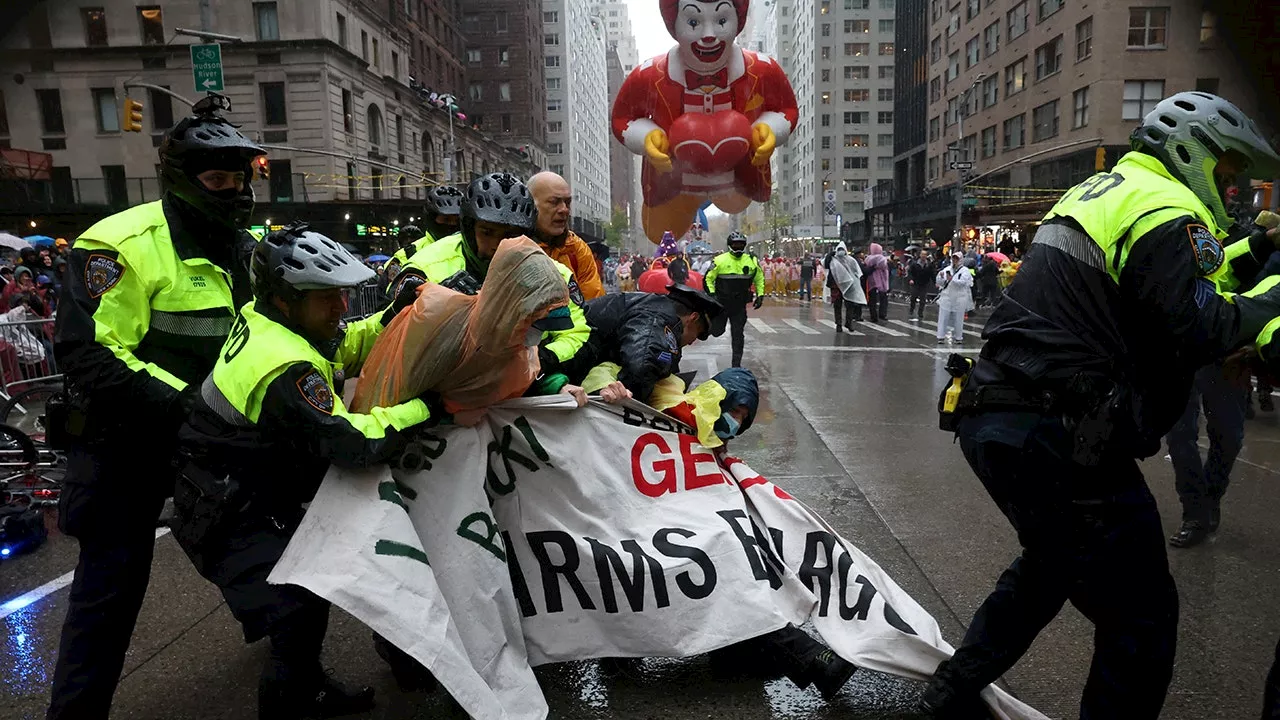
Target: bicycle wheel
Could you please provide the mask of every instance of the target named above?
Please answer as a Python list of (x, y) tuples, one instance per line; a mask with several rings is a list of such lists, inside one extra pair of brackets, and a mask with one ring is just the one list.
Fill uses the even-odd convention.
[(45, 405), (52, 396), (61, 390), (61, 384), (47, 384), (25, 389), (15, 394), (0, 407), (0, 424), (7, 424), (29, 435), (35, 435), (42, 438), (45, 431), (42, 419)]

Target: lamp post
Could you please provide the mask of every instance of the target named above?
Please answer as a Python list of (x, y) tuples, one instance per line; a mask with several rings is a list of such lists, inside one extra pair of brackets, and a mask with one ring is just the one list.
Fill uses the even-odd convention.
[(825, 208), (826, 202), (827, 183), (830, 177), (831, 173), (827, 173), (823, 178), (821, 184), (819, 209), (821, 218), (821, 234), (818, 242), (825, 242), (826, 212)]
[[(986, 73), (980, 73), (969, 87), (960, 95), (957, 110), (958, 138), (956, 150), (957, 163), (967, 160), (967, 155), (964, 151), (963, 145), (964, 139), (963, 124), (968, 98), (973, 91), (986, 77)], [(955, 233), (958, 240), (962, 239), (962, 214), (963, 206), (964, 170), (957, 165), (956, 197), (955, 212)], [(959, 243), (952, 248), (953, 252), (957, 250)], [(963, 153), (964, 159), (960, 159)]]

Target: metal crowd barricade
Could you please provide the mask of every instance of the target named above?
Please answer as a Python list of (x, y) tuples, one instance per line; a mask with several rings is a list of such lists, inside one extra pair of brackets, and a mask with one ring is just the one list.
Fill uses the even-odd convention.
[(38, 318), (24, 321), (0, 321), (0, 377), (3, 383), (3, 400), (7, 399), (29, 388), (60, 381), (62, 376), (56, 364), (53, 351), (54, 318)]
[(386, 297), (384, 292), (377, 282), (372, 282), (352, 289), (348, 297), (348, 307), (344, 320), (355, 320), (364, 318), (384, 310), (391, 303)]

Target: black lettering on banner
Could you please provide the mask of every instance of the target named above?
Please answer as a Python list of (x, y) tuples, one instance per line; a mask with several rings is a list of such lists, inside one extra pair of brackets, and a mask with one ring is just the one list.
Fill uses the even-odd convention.
[[(513, 588), (513, 592), (519, 606), (522, 617), (531, 617), (537, 614), (516, 552), (512, 551), (508, 556), (507, 564)], [(512, 548), (511, 539), (508, 533), (504, 531), (501, 535), (504, 547)]]
[(600, 585), (603, 606), (607, 613), (617, 613), (619, 609), (613, 585), (615, 576), (633, 612), (644, 611), (646, 564), (651, 575), (656, 608), (669, 607), (670, 602), (661, 564), (655, 559), (645, 553), (634, 539), (623, 539), (620, 546), (632, 556), (632, 570), (629, 576), (622, 558), (612, 547), (590, 537), (585, 537), (586, 542), (590, 545)]
[[(819, 598), (819, 616), (826, 617), (828, 612), (832, 581), (832, 573), (836, 569), (832, 559), (837, 539), (831, 533), (823, 531), (814, 531), (807, 534), (804, 557), (797, 574), (799, 579)], [(823, 563), (819, 566), (820, 552)], [(848, 557), (846, 553), (843, 557)]]
[[(514, 436), (511, 425), (503, 427), (500, 439), (492, 441), (487, 448), (490, 457), (496, 453), (502, 460), (502, 465), (506, 472), (505, 481), (493, 470), (494, 462), (487, 462), (486, 481), (491, 491), (498, 496), (509, 494), (514, 490), (515, 478), (512, 461), (531, 472), (535, 472), (540, 468), (535, 460), (512, 448)], [(545, 462), (549, 456), (533, 435), (526, 420), (522, 429), (518, 421), (525, 419), (521, 417), (516, 421), (516, 426), (527, 439), (533, 438), (529, 443), (535, 456)]]
[(849, 588), (849, 575), (853, 562), (852, 558), (845, 552), (837, 561), (839, 581), (840, 609), (841, 620), (865, 620), (869, 612), (871, 602), (877, 591), (870, 581), (859, 573), (855, 581), (861, 585), (858, 598), (853, 607), (847, 604)]
[(768, 529), (773, 542), (774, 551), (781, 562), (785, 565), (784, 546), (784, 531), (779, 528), (768, 527)]
[(645, 427), (666, 432), (671, 432), (683, 435), (692, 435), (696, 434), (689, 428), (660, 413), (650, 414), (625, 406), (608, 406), (609, 410), (620, 417), (625, 424), (634, 427)]
[(678, 535), (686, 539), (693, 538), (697, 534), (687, 529), (675, 528), (663, 528), (654, 533), (653, 542), (656, 551), (668, 557), (689, 559), (703, 571), (703, 579), (701, 583), (695, 583), (687, 571), (676, 575), (675, 582), (681, 593), (689, 599), (698, 600), (707, 597), (714, 591), (717, 581), (717, 574), (715, 566), (708, 555), (701, 548), (676, 544), (670, 540), (670, 535)]
[[(780, 562), (774, 555), (760, 528), (743, 510), (724, 510), (717, 512), (727, 523), (742, 544), (755, 579), (768, 581), (772, 589), (778, 589), (783, 584), (779, 573), (783, 567)], [(751, 532), (747, 531), (740, 522), (745, 519), (751, 526)]]
[(912, 635), (917, 635), (917, 633), (897, 612), (887, 601), (884, 606), (884, 616), (887, 623), (902, 632)]
[[(502, 545), (494, 541), (499, 537), (498, 527), (489, 514), (483, 511), (478, 511), (464, 517), (456, 531), (458, 536), (475, 543), (491, 553), (501, 561), (506, 562), (506, 555)], [(471, 528), (476, 522), (482, 526), (483, 532), (477, 532)]]
[[(574, 540), (570, 535), (562, 531), (534, 531), (526, 534), (532, 553), (540, 566), (547, 613), (561, 612), (564, 608), (558, 576), (562, 576), (573, 592), (582, 610), (595, 610), (594, 604), (576, 573), (581, 561)], [(549, 545), (558, 545), (564, 560), (558, 563), (552, 559), (548, 551)]]

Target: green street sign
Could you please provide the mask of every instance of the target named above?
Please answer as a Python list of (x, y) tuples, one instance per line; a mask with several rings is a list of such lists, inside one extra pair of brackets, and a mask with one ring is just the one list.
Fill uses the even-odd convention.
[(197, 93), (203, 93), (207, 91), (220, 92), (224, 91), (224, 83), (220, 45), (216, 44), (190, 45), (190, 51), (194, 86)]

